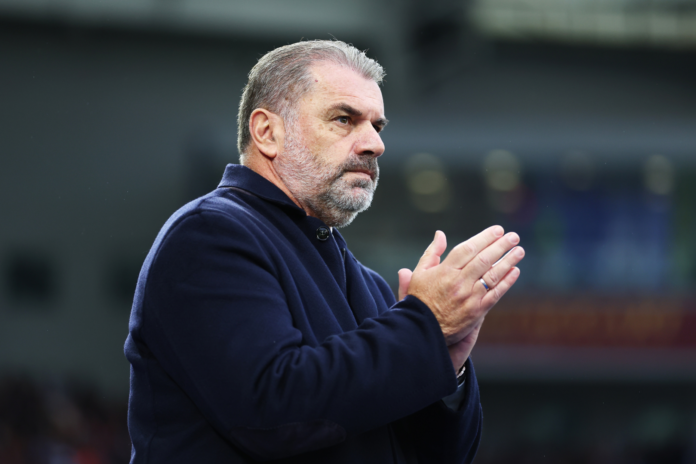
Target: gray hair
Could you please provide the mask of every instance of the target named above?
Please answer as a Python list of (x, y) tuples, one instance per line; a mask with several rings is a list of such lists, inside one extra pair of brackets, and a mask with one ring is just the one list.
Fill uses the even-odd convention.
[(315, 40), (300, 42), (280, 47), (265, 54), (250, 71), (248, 82), (243, 91), (238, 114), (238, 147), (241, 163), (245, 161), (246, 151), (251, 141), (251, 135), (249, 129), (249, 120), (253, 111), (258, 108), (263, 108), (280, 115), (286, 121), (292, 118), (295, 105), (303, 95), (309, 91), (313, 83), (310, 67), (323, 61), (343, 66), (359, 74), (380, 84), (385, 74), (382, 66), (351, 45), (337, 40)]

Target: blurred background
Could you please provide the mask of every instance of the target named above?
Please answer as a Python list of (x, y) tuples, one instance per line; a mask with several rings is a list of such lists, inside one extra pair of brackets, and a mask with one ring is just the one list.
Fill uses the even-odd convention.
[(685, 464), (696, 462), (696, 0), (355, 0), (351, 2), (260, 0), (0, 0), (0, 380), (0, 463), (113, 464), (128, 462), (130, 448), (126, 427), (129, 366), (122, 353), (136, 278), (143, 259), (163, 222), (182, 204), (215, 188), (226, 163), (236, 162), (236, 108), (248, 71), (265, 51), (302, 39), (337, 38), (354, 44), (385, 65), (388, 75), (383, 89), (388, 119), (380, 185), (371, 209), (342, 231), (358, 259), (379, 272), (395, 287), (399, 267), (413, 268), (437, 228), (446, 232), (451, 246), (496, 222), (519, 233), (527, 251), (519, 283), (488, 317), (474, 354), (485, 413), (484, 435), (477, 464), (602, 463)]

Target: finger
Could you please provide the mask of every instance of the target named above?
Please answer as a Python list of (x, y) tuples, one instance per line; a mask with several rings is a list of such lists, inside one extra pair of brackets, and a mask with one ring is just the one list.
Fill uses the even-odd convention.
[(399, 286), (398, 291), (399, 300), (402, 300), (407, 294), (408, 289), (411, 279), (412, 275), (412, 271), (405, 268), (398, 271)]
[[(468, 279), (472, 280), (477, 280), (492, 268), (495, 263), (509, 250), (519, 243), (520, 239), (516, 233), (510, 232), (500, 239), (496, 241), (476, 255), (463, 269)], [(489, 287), (494, 287), (494, 283), (486, 281)], [(501, 265), (502, 261), (498, 265), (497, 267)]]
[[(486, 311), (490, 310), (514, 284), (520, 276), (520, 269), (514, 266), (505, 276), (496, 287), (491, 288), (482, 298), (482, 306)], [(476, 284), (480, 286), (480, 283)]]
[(523, 259), (525, 255), (525, 250), (521, 247), (515, 247), (509, 252), (503, 258), (487, 271), (483, 274), (482, 278), (490, 288), (497, 286), (500, 281), (504, 278), (507, 273)]
[(459, 244), (452, 249), (445, 261), (454, 268), (461, 269), (465, 266), (477, 255), (491, 244), (504, 235), (504, 229), (500, 226), (492, 226), (471, 238)]
[(414, 271), (422, 270), (431, 268), (440, 264), (440, 258), (447, 246), (445, 234), (441, 231), (437, 230), (434, 239), (425, 251)]

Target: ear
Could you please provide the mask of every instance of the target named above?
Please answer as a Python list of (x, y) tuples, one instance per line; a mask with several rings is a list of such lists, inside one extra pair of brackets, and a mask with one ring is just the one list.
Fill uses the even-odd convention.
[(284, 142), (284, 126), (282, 118), (274, 113), (262, 108), (257, 108), (252, 113), (249, 120), (249, 126), (252, 142), (261, 154), (268, 158), (274, 159), (278, 153)]

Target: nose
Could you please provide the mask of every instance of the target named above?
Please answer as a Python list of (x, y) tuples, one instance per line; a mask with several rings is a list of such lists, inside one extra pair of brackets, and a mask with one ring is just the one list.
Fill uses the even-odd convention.
[(359, 139), (356, 145), (356, 152), (360, 155), (369, 156), (377, 158), (383, 154), (386, 149), (379, 133), (371, 124), (366, 122), (365, 126), (361, 129)]

